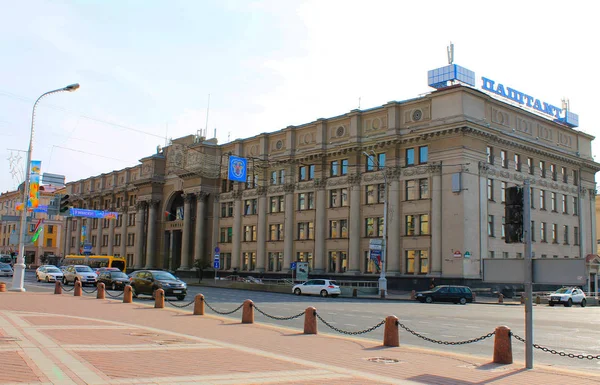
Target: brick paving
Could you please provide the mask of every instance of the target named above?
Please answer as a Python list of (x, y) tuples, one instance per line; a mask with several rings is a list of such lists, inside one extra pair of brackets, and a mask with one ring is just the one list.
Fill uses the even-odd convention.
[(75, 297), (65, 294), (0, 292), (0, 383), (37, 384), (304, 384), (310, 382), (332, 384), (447, 384), (470, 385), (493, 384), (599, 384), (600, 376), (538, 366), (533, 370), (524, 370), (522, 364), (496, 365), (482, 358), (410, 347), (385, 348), (367, 339), (302, 334), (301, 330), (257, 324), (242, 324), (238, 321), (211, 315), (194, 316), (187, 310), (153, 309), (151, 304), (124, 304), (117, 300), (97, 300), (91, 297)]

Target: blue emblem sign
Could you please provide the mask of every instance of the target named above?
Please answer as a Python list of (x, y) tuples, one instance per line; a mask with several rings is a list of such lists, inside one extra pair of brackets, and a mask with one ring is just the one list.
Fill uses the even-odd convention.
[(247, 159), (235, 156), (230, 156), (229, 158), (228, 179), (232, 181), (241, 182), (246, 182), (247, 174)]
[(291, 262), (290, 267), (291, 270), (295, 270), (296, 268), (296, 262)]

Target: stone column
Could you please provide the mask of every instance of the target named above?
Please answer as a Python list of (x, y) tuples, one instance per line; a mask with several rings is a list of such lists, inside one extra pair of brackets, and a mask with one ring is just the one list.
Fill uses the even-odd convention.
[(388, 200), (387, 230), (387, 242), (388, 246), (386, 251), (387, 267), (387, 273), (401, 273), (403, 256), (402, 255), (401, 242), (402, 236), (401, 231), (401, 225), (403, 216), (400, 210), (400, 198), (401, 184), (399, 180), (399, 170), (395, 170), (387, 173), (388, 191), (388, 196), (385, 198)]
[(63, 257), (70, 254), (71, 252), (71, 243), (70, 245), (72, 234), (72, 221), (73, 223), (72, 217), (67, 217), (66, 220), (66, 224), (65, 241), (63, 250)]
[(169, 234), (170, 237), (169, 242), (169, 247), (168, 266), (169, 270), (173, 271), (174, 267), (173, 259), (174, 255), (174, 240), (175, 236), (174, 235), (174, 231), (170, 231)]
[(80, 246), (82, 234), (83, 218), (79, 217), (77, 220), (77, 226), (76, 237), (74, 246), (75, 250), (73, 254), (79, 255), (80, 253)]
[(430, 192), (431, 198), (431, 227), (430, 231), (431, 235), (431, 253), (430, 258), (431, 262), (430, 269), (430, 274), (433, 275), (441, 276), (442, 272), (442, 188), (441, 165), (431, 165), (432, 181)]
[(191, 203), (193, 198), (193, 194), (188, 194), (183, 195), (184, 201), (184, 210), (183, 229), (182, 236), (181, 259), (181, 264), (178, 270), (190, 270), (190, 261), (191, 257), (190, 248), (191, 222)]
[(112, 256), (114, 252), (114, 239), (115, 225), (116, 219), (110, 219), (109, 222), (109, 235), (108, 246), (107, 255)]
[(294, 255), (294, 239), (295, 241), (294, 232), (294, 195), (295, 185), (291, 183), (284, 185), (285, 197), (284, 230), (285, 237), (284, 240), (284, 257), (282, 271), (285, 272), (289, 272), (289, 268), (292, 261), (296, 259)]
[(121, 257), (126, 258), (127, 256), (127, 241), (128, 231), (127, 232), (128, 225), (127, 227), (128, 214), (127, 207), (125, 207), (121, 213), (121, 234), (120, 253)]
[(595, 202), (596, 198), (596, 190), (594, 188), (590, 189), (589, 188), (590, 204), (589, 208), (590, 212), (590, 221), (591, 219), (590, 228), (590, 235), (589, 239), (591, 240), (591, 254), (597, 254), (596, 226)]
[(156, 253), (156, 226), (158, 206), (160, 201), (156, 200), (151, 200), (149, 203), (148, 230), (147, 232), (146, 263), (145, 267), (148, 269), (156, 267), (155, 257)]
[(101, 255), (102, 240), (103, 230), (103, 225), (104, 219), (98, 218), (97, 221), (98, 228), (97, 229), (97, 234), (96, 239), (97, 237), (96, 249), (96, 253), (97, 255)]
[(195, 226), (194, 259), (197, 260), (202, 260), (204, 263), (206, 249), (205, 244), (205, 236), (206, 228), (205, 224), (206, 208), (206, 201), (209, 195), (205, 192), (201, 192), (196, 195), (196, 221)]
[(257, 242), (257, 259), (256, 270), (261, 273), (265, 272), (266, 260), (267, 220), (266, 218), (267, 214), (267, 188), (262, 186), (258, 188), (258, 207)]
[(241, 252), (242, 230), (242, 200), (241, 202), (242, 195), (242, 191), (234, 191), (233, 196), (235, 200), (234, 203), (234, 225), (232, 231), (232, 254), (231, 258), (232, 264), (231, 268), (240, 268)]
[(134, 242), (136, 251), (134, 255), (133, 267), (137, 270), (141, 269), (144, 265), (144, 242), (145, 220), (145, 214), (147, 206), (148, 205), (146, 201), (138, 201), (136, 204), (136, 229), (135, 240)]
[[(488, 216), (487, 179), (487, 173), (489, 166), (484, 162), (479, 162), (479, 178), (478, 176), (479, 184), (479, 225), (480, 249), (479, 253), (480, 263), (480, 274), (482, 274), (483, 259), (487, 258), (488, 250), (488, 237), (487, 233), (488, 219), (487, 214)], [(443, 255), (440, 255), (440, 264), (443, 260)], [(532, 226), (529, 222), (528, 226)], [(444, 250), (440, 253), (443, 254)], [(468, 205), (468, 202), (464, 203)], [(443, 272), (443, 266), (442, 268), (442, 274)]]
[(347, 272), (357, 274), (361, 272), (361, 263), (363, 257), (360, 245), (361, 243), (361, 226), (362, 222), (361, 213), (361, 176), (359, 172), (358, 174), (350, 175), (348, 179), (351, 185), (350, 198), (349, 240), (349, 251), (348, 255), (349, 261), (349, 268)]
[[(213, 196), (213, 210), (212, 227), (212, 231), (211, 254), (213, 249), (218, 246), (219, 242), (220, 228), (219, 218), (220, 214), (220, 195), (216, 192)], [(224, 266), (224, 260), (221, 266)], [(212, 260), (212, 257), (209, 259)]]
[(325, 242), (328, 235), (327, 227), (326, 202), (326, 192), (325, 188), (326, 182), (324, 178), (318, 181), (315, 181), (316, 195), (316, 208), (315, 229), (315, 233), (314, 266), (314, 274), (321, 274), (325, 272), (325, 262), (326, 246)]

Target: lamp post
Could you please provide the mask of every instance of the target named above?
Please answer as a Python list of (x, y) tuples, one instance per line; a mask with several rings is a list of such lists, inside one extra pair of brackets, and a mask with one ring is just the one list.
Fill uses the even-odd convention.
[(29, 191), (30, 173), (34, 132), (35, 115), (37, 106), (41, 99), (51, 94), (62, 92), (72, 92), (77, 90), (80, 86), (76, 83), (65, 87), (47, 92), (38, 97), (33, 106), (29, 146), (26, 167), (26, 171), (23, 186), (23, 206), (20, 217), (19, 244), (17, 262), (14, 267), (14, 273), (11, 291), (25, 291), (24, 284), (25, 258), (24, 260), (25, 246), (25, 237), (27, 210), (29, 195)]
[(375, 154), (369, 154), (366, 152), (362, 152), (368, 159), (372, 159), (376, 165), (378, 169), (383, 169), (384, 185), (384, 203), (383, 226), (383, 238), (381, 267), (380, 272), (380, 276), (378, 282), (380, 292), (383, 299), (387, 296), (386, 262), (387, 254), (387, 226), (388, 204), (388, 185), (387, 174), (384, 166), (380, 165), (377, 159)]

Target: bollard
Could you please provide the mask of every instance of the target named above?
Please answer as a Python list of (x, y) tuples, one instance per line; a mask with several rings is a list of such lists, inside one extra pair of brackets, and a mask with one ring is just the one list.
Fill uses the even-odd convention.
[(316, 308), (314, 307), (308, 307), (305, 311), (304, 330), (304, 334), (318, 334), (317, 331), (317, 325)]
[(384, 299), (385, 297), (386, 299), (386, 291), (382, 289), (380, 291), (380, 298)]
[(248, 299), (246, 300), (245, 300), (243, 304), (242, 323), (254, 323), (254, 312), (253, 301)]
[(164, 305), (165, 300), (164, 291), (163, 289), (158, 289), (154, 291), (155, 304), (154, 308), (164, 308), (165, 304)]
[(413, 290), (412, 289), (410, 299), (413, 300), (417, 299), (416, 298), (416, 292), (417, 291)]
[(474, 292), (472, 292), (472, 302), (475, 303), (476, 301), (476, 293)]
[(352, 295), (353, 297), (357, 297), (358, 292), (357, 288), (354, 288), (353, 291)]
[(513, 364), (511, 338), (511, 332), (509, 328), (505, 326), (500, 326), (495, 329), (494, 349), (493, 354), (493, 362), (500, 364)]
[(62, 289), (61, 282), (57, 280), (55, 282), (55, 287), (54, 294), (62, 294)]
[(82, 285), (80, 281), (79, 280), (75, 280), (74, 285), (74, 296), (81, 296), (82, 294)]
[(197, 294), (195, 297), (193, 314), (196, 315), (204, 315), (205, 310), (204, 306), (204, 298), (203, 294)]
[(541, 298), (538, 294), (536, 297), (536, 304), (541, 304)]
[(392, 347), (399, 347), (399, 339), (398, 318), (395, 316), (388, 316), (385, 321), (384, 338), (383, 342), (383, 346)]
[(522, 293), (520, 298), (520, 302), (521, 304), (525, 304), (525, 295), (526, 294)]
[(126, 285), (124, 289), (123, 296), (123, 303), (132, 303), (132, 289), (131, 285)]
[(97, 299), (105, 299), (105, 284), (101, 282), (97, 284)]
[(4, 282), (0, 282), (0, 292), (6, 292), (6, 284)]
[(502, 304), (504, 301), (503, 302), (504, 297), (503, 294), (499, 294), (498, 299), (498, 303)]

